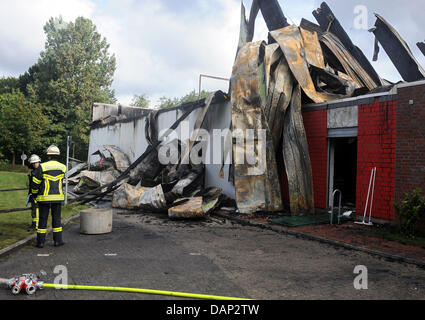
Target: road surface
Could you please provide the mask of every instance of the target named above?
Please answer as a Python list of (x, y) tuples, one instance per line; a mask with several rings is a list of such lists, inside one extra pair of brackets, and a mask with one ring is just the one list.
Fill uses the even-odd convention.
[[(392, 262), (363, 253), (335, 247), (317, 242), (300, 239), (253, 227), (241, 226), (232, 222), (215, 218), (209, 221), (187, 222), (170, 221), (165, 215), (122, 215), (114, 214), (114, 233), (97, 236), (87, 236), (79, 234), (79, 220), (65, 228), (64, 235), (66, 246), (54, 249), (50, 235), (45, 249), (34, 249), (32, 244), (0, 259), (0, 278), (7, 278), (25, 273), (39, 273), (41, 269), (48, 272), (44, 279), (48, 283), (64, 273), (54, 274), (55, 266), (66, 266), (69, 284), (128, 287), (269, 300), (386, 299), (425, 299), (425, 270), (411, 265)], [(16, 297), (11, 295), (11, 291), (0, 289), (0, 300), (71, 300), (75, 299), (98, 300), (176, 299), (171, 297), (124, 293), (60, 290), (45, 289), (32, 296), (20, 295)], [(368, 290), (355, 290), (354, 285), (354, 269), (359, 265), (367, 267)]]

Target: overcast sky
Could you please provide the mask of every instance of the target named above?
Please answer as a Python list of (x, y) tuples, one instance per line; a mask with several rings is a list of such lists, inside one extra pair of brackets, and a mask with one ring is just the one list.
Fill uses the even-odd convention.
[[(238, 40), (240, 17), (240, 0), (14, 0), (0, 0), (0, 76), (19, 76), (38, 60), (39, 54), (44, 48), (45, 38), (43, 27), (50, 17), (63, 16), (66, 21), (74, 20), (79, 16), (90, 18), (96, 25), (99, 31), (111, 45), (110, 51), (116, 55), (117, 66), (113, 86), (120, 104), (128, 104), (134, 94), (147, 94), (155, 102), (160, 96), (178, 97), (198, 88), (198, 78), (200, 73), (228, 78), (231, 74)], [(416, 47), (416, 42), (425, 40), (425, 18), (423, 0), (402, 1), (398, 0), (329, 0), (327, 2), (348, 33), (371, 61), (373, 54), (374, 36), (366, 30), (359, 30), (354, 27), (356, 5), (364, 5), (368, 10), (368, 28), (373, 27), (375, 22), (374, 13), (379, 13), (395, 27), (408, 43), (414, 54), (421, 64), (425, 67), (425, 58)], [(298, 24), (303, 17), (316, 23), (311, 12), (320, 6), (321, 1), (311, 0), (279, 0), (285, 14), (292, 23)], [(402, 80), (383, 50), (381, 50), (379, 60), (373, 64), (382, 77), (392, 81)], [(267, 29), (261, 15), (257, 18), (256, 40), (267, 39)], [(228, 84), (215, 80), (204, 80), (204, 89), (210, 90), (220, 89), (227, 92)], [(243, 0), (249, 10), (252, 0)]]

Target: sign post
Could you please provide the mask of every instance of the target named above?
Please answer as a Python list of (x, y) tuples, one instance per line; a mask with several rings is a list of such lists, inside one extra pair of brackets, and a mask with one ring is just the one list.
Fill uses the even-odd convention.
[(21, 156), (22, 164), (22, 166), (25, 166), (25, 162), (27, 159), (27, 155), (23, 152)]
[(65, 205), (67, 205), (68, 201), (68, 181), (69, 163), (69, 155), (70, 147), (72, 143), (72, 138), (73, 137), (69, 136), (67, 138), (67, 148), (66, 165), (66, 172), (65, 177), (66, 181), (65, 186)]

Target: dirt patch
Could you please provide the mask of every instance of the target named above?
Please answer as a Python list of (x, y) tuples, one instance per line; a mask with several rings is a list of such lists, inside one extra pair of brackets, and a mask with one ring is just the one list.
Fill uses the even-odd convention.
[[(281, 226), (272, 226), (275, 228), (283, 230), (289, 230), (311, 235), (335, 241), (341, 242), (355, 246), (378, 251), (393, 255), (421, 261), (425, 263), (425, 248), (418, 246), (405, 244), (395, 241), (387, 240), (380, 237), (371, 235), (370, 227), (358, 225), (353, 222), (349, 222), (342, 225), (329, 225), (307, 226), (295, 228), (289, 228)], [(271, 216), (267, 214), (256, 214), (254, 215), (245, 216), (237, 215), (229, 215), (229, 216), (266, 225), (269, 225), (269, 220), (272, 218), (276, 218), (276, 215)], [(219, 212), (222, 214), (229, 214), (224, 212)]]

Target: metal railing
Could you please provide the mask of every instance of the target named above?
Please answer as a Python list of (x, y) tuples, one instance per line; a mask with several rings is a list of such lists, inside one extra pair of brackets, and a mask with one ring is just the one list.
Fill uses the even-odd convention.
[[(0, 214), (10, 213), (14, 212), (18, 212), (31, 210), (31, 207), (27, 208), (16, 208), (12, 209), (0, 210)], [(11, 192), (22, 191), (26, 191), (29, 189), (27, 188), (19, 188), (15, 189), (12, 189), (0, 190), (0, 194), (2, 192)]]

